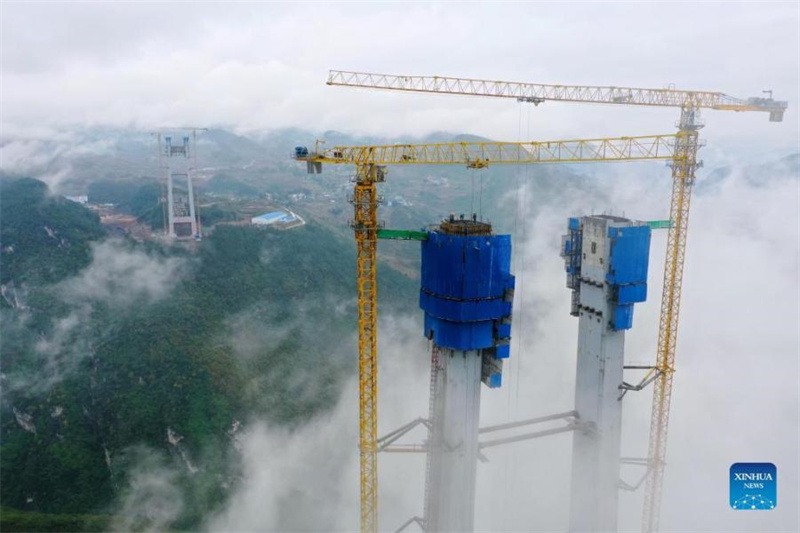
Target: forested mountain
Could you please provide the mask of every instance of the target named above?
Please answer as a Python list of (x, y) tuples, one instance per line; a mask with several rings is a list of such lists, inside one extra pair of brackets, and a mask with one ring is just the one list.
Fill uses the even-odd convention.
[[(105, 516), (126, 511), (114, 507), (136, 465), (144, 456), (176, 467), (186, 507), (172, 528), (196, 528), (204, 514), (222, 505), (240, 475), (236, 445), (237, 433), (255, 419), (290, 427), (333, 406), (344, 378), (355, 372), (355, 244), (313, 221), (287, 232), (221, 225), (197, 249), (108, 238), (94, 213), (54, 195), (39, 180), (2, 181), (2, 305), (0, 315), (3, 338), (0, 368), (3, 390), (0, 412), (3, 528), (26, 528), (103, 527)], [(413, 308), (416, 284), (387, 266), (381, 266), (381, 297), (387, 307)], [(133, 516), (132, 527), (145, 527), (148, 517)], [(26, 514), (19, 511), (67, 514), (73, 518)]]
[(0, 209), (2, 220), (0, 227), (0, 241), (2, 245), (2, 268), (0, 280), (4, 285), (13, 282), (19, 284), (25, 282), (54, 282), (74, 273), (89, 262), (89, 243), (100, 238), (105, 234), (97, 215), (78, 205), (59, 196), (52, 196), (43, 182), (31, 179), (1, 182)]

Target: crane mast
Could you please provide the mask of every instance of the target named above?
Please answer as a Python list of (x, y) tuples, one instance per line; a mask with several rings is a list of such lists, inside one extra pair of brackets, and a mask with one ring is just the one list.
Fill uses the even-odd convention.
[(652, 405), (650, 436), (648, 450), (648, 475), (646, 481), (644, 511), (642, 518), (642, 530), (647, 533), (658, 531), (669, 421), (670, 404), (675, 366), (675, 352), (679, 321), (680, 301), (689, 218), (691, 194), (695, 180), (695, 171), (701, 163), (697, 162), (697, 153), (700, 146), (698, 131), (702, 126), (699, 120), (699, 112), (692, 104), (682, 107), (674, 156), (671, 163), (672, 187), (670, 210), (671, 226), (668, 231), (665, 265), (656, 362), (657, 377), (654, 383), (654, 397)]
[(376, 187), (380, 170), (376, 165), (357, 165), (353, 200), (354, 216), (353, 226), (357, 247), (357, 286), (359, 365), (359, 426), (360, 440), (359, 444), (360, 462), (361, 518), (362, 530), (377, 531), (377, 355), (377, 282), (376, 259), (378, 222), (377, 217), (378, 201)]
[(781, 122), (788, 106), (787, 102), (772, 99), (772, 91), (764, 91), (769, 97), (736, 98), (717, 91), (694, 91), (671, 88), (656, 89), (604, 86), (562, 85), (498, 81), (438, 76), (413, 76), (331, 70), (326, 84), (398, 91), (508, 98), (537, 105), (548, 100), (569, 102), (668, 107), (679, 107), (681, 111), (674, 156), (671, 164), (673, 182), (670, 211), (672, 222), (668, 237), (656, 360), (657, 379), (655, 380), (648, 457), (648, 472), (641, 530), (647, 533), (658, 531), (660, 510), (675, 359), (682, 282), (691, 195), (698, 166), (697, 154), (700, 144), (697, 131), (702, 126), (698, 120), (701, 109), (768, 112), (770, 122)]
[(376, 259), (379, 224), (377, 212), (380, 201), (376, 185), (385, 180), (385, 165), (436, 164), (460, 164), (470, 168), (483, 168), (495, 164), (530, 164), (668, 160), (673, 157), (678, 136), (674, 134), (663, 135), (540, 142), (473, 142), (371, 146), (339, 146), (311, 152), (305, 147), (296, 147), (293, 158), (307, 163), (309, 173), (320, 173), (322, 164), (352, 164), (356, 166), (355, 183), (352, 201), (354, 208), (353, 228), (357, 245), (357, 258), (359, 374), (359, 447), (360, 458), (361, 532), (366, 533), (378, 532), (377, 429), (377, 284)]

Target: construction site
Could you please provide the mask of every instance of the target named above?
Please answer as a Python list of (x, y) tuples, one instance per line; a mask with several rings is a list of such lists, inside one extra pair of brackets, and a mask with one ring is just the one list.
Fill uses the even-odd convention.
[[(291, 157), (306, 165), (309, 174), (319, 174), (327, 164), (353, 167), (350, 221), (357, 247), (359, 487), (361, 531), (474, 532), (476, 508), (485, 503), (475, 497), (479, 463), (487, 461), (486, 449), (567, 433), (573, 435), (569, 493), (559, 496), (569, 502), (569, 531), (617, 532), (619, 491), (642, 491), (641, 532), (659, 532), (662, 492), (668, 461), (668, 434), (674, 375), (681, 361), (677, 350), (681, 299), (692, 192), (702, 162), (697, 153), (703, 145), (701, 111), (761, 112), (772, 122), (781, 122), (788, 103), (768, 97), (735, 98), (721, 92), (623, 87), (551, 85), (431, 76), (415, 76), (337, 71), (329, 72), (327, 85), (345, 88), (505, 99), (535, 106), (559, 102), (605, 104), (618, 107), (618, 113), (635, 113), (638, 106), (675, 108), (675, 132), (670, 124), (653, 124), (656, 134), (613, 132), (606, 138), (581, 139), (578, 131), (570, 140), (527, 140), (523, 142), (463, 142), (361, 146), (295, 147)], [(481, 390), (504, 387), (504, 365), (532, 354), (511, 351), (515, 314), (523, 311), (515, 294), (513, 235), (494, 233), (491, 208), (452, 214), (423, 228), (386, 228), (380, 217), (381, 185), (391, 178), (392, 165), (460, 165), (477, 171), (498, 165), (587, 164), (637, 161), (664, 161), (672, 181), (671, 196), (661, 200), (670, 217), (640, 220), (609, 213), (576, 212), (563, 221), (560, 252), (564, 267), (564, 300), (570, 302), (570, 313), (576, 320), (572, 338), (562, 341), (576, 346), (574, 404), (571, 410), (491, 425), (481, 424)], [(399, 240), (421, 249), (419, 303), (430, 364), (429, 411), (385, 435), (378, 435), (378, 392), (381, 382), (393, 376), (378, 376), (377, 252), (380, 240)], [(378, 481), (379, 457), (386, 453), (425, 454), (424, 505), (404, 523), (382, 523)], [(625, 353), (625, 334), (636, 326), (635, 309), (648, 301), (648, 272), (654, 270), (664, 280), (657, 331), (651, 332), (658, 349), (645, 363)], [(645, 402), (652, 397), (650, 426), (631, 429), (649, 435), (649, 446), (636, 457), (622, 456), (623, 404)], [(667, 233), (664, 267), (649, 262), (652, 233)], [(623, 481), (621, 467), (632, 466), (638, 473), (634, 482)]]
[(800, 532), (800, 88), (800, 2), (464, 1), (37, 1), (0, 1), (0, 531), (527, 533)]

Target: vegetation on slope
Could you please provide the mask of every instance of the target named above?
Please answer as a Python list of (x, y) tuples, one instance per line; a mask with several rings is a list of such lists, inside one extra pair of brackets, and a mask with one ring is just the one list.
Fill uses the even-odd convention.
[[(102, 242), (103, 232), (96, 217), (81, 206), (52, 197), (41, 182), (23, 180), (3, 185), (2, 248), (15, 244), (13, 254), (3, 253), (3, 281), (13, 282), (22, 305), (5, 304), (0, 313), (4, 336), (0, 366), (5, 388), (0, 409), (0, 468), (3, 480), (0, 493), (5, 531), (6, 509), (57, 514), (101, 514), (117, 511), (116, 502), (124, 495), (141, 449), (157, 455), (175, 474), (185, 502), (183, 513), (170, 527), (195, 528), (205, 514), (222, 504), (241, 473), (234, 442), (236, 426), (258, 419), (292, 427), (333, 406), (344, 377), (355, 372), (355, 256), (353, 243), (314, 223), (285, 232), (246, 227), (220, 226), (194, 255), (185, 248), (127, 242)], [(182, 267), (171, 272), (175, 281), (160, 298), (121, 300), (133, 284), (153, 282), (137, 273), (143, 265), (163, 265), (178, 262)], [(395, 271), (382, 267), (381, 298), (410, 310), (414, 306), (415, 284)], [(116, 274), (98, 258), (103, 247), (113, 246), (114, 258), (131, 258)], [(114, 289), (102, 297), (97, 296), (97, 279)], [(62, 246), (53, 244), (42, 226), (53, 228)], [(36, 222), (23, 215), (35, 211)]]
[(105, 233), (96, 215), (74, 202), (50, 194), (45, 184), (40, 181), (31, 179), (21, 179), (13, 181), (0, 181), (0, 212), (2, 219), (0, 226), (0, 241), (2, 245), (2, 269), (0, 273), (0, 282), (5, 284), (12, 280), (19, 284), (24, 282), (39, 283), (49, 283), (58, 281), (87, 265), (89, 261), (89, 243), (102, 237)]

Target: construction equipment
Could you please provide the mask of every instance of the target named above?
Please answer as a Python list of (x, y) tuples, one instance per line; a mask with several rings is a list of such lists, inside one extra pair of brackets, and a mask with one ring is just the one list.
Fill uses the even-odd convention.
[(512, 164), (580, 162), (663, 159), (671, 158), (676, 138), (675, 134), (662, 135), (553, 141), (511, 142), (464, 142), (335, 147), (312, 153), (305, 147), (295, 147), (294, 158), (307, 162), (309, 173), (318, 173), (323, 163), (366, 165), (443, 165), (462, 164), (472, 169), (481, 169), (493, 164)]
[(674, 88), (654, 89), (604, 86), (556, 85), (435, 76), (411, 76), (330, 70), (327, 85), (333, 85), (415, 92), (512, 98), (537, 105), (547, 100), (588, 103), (596, 103), (672, 107), (683, 107), (689, 104), (695, 109), (710, 109), (734, 111), (760, 111), (770, 113), (770, 121), (782, 121), (784, 113), (788, 106), (787, 101), (777, 101), (772, 98), (772, 91), (761, 91), (770, 97), (735, 98), (721, 92), (680, 90)]
[(508, 98), (537, 105), (548, 100), (569, 102), (648, 106), (677, 107), (681, 109), (674, 157), (671, 162), (673, 183), (670, 211), (671, 226), (668, 235), (656, 362), (656, 373), (648, 455), (648, 471), (642, 522), (642, 530), (647, 533), (658, 531), (672, 387), (683, 271), (691, 194), (695, 180), (695, 172), (702, 164), (696, 157), (701, 144), (697, 132), (703, 125), (699, 119), (701, 109), (768, 112), (771, 122), (781, 122), (789, 103), (772, 99), (772, 91), (763, 91), (768, 97), (735, 98), (720, 92), (683, 90), (674, 88), (654, 89), (623, 87), (537, 84), (435, 76), (410, 76), (330, 70), (327, 84), (334, 85), (401, 91)]
[(560, 141), (530, 142), (469, 142), (372, 146), (341, 146), (311, 151), (306, 147), (296, 147), (292, 155), (295, 160), (307, 162), (308, 173), (320, 173), (323, 164), (351, 164), (356, 166), (354, 191), (351, 201), (354, 207), (353, 227), (357, 244), (357, 288), (359, 364), (359, 401), (361, 520), (361, 532), (372, 533), (377, 531), (377, 296), (376, 252), (381, 230), (377, 212), (382, 198), (377, 195), (377, 184), (386, 180), (386, 165), (462, 164), (469, 168), (484, 168), (496, 164), (576, 163), (654, 160), (672, 160), (680, 137), (674, 134), (663, 135)]

